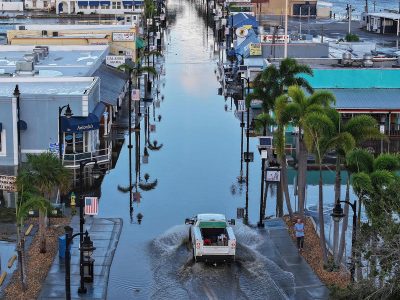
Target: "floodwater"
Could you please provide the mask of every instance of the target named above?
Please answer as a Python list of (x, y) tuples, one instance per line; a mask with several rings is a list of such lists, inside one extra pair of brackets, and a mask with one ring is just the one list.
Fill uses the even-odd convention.
[[(193, 5), (186, 1), (168, 1), (168, 12), (177, 16), (175, 20), (169, 27), (166, 40), (165, 63), (163, 67), (165, 75), (159, 83), (161, 95), (165, 97), (153, 114), (153, 107), (150, 108), (150, 124), (156, 125), (156, 131), (150, 133), (150, 142), (156, 141), (164, 146), (158, 151), (149, 151), (149, 163), (141, 165), (141, 180), (147, 172), (151, 183), (157, 179), (156, 189), (141, 192), (141, 202), (135, 204), (132, 219), (129, 212), (129, 195), (118, 191), (117, 186), (128, 186), (128, 159), (127, 138), (115, 168), (104, 178), (100, 203), (100, 217), (121, 217), (125, 221), (111, 269), (108, 290), (108, 299), (288, 299), (294, 295), (293, 275), (282, 271), (275, 263), (261, 255), (256, 246), (263, 242), (256, 230), (239, 224), (235, 226), (238, 242), (238, 260), (230, 265), (212, 266), (191, 263), (191, 253), (187, 247), (188, 227), (183, 225), (185, 218), (204, 212), (224, 213), (228, 218), (236, 218), (236, 207), (244, 207), (245, 199), (236, 183), (240, 167), (240, 126), (232, 111), (225, 112), (223, 98), (217, 95), (218, 84), (214, 72), (216, 64), (212, 50), (213, 40), (211, 30), (206, 28)], [(258, 213), (260, 166), (257, 158), (250, 168), (250, 203), (249, 214), (251, 223), (256, 224)], [(142, 120), (141, 154), (144, 150), (144, 125)], [(139, 226), (136, 217), (138, 213), (144, 214), (143, 221)], [(252, 151), (256, 151), (255, 141), (251, 141)], [(271, 204), (268, 214), (275, 214)], [(163, 116), (160, 123), (157, 115)]]

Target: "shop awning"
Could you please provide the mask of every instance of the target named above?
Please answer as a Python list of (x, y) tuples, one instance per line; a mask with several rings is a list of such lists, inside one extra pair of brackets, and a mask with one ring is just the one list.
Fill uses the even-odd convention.
[(133, 6), (133, 1), (122, 1), (123, 3), (123, 5), (128, 6)]
[(134, 1), (134, 4), (138, 6), (144, 5), (144, 1)]
[(88, 1), (78, 1), (78, 6), (88, 6)]
[(27, 123), (25, 121), (21, 120), (19, 120), (18, 123), (18, 128), (21, 130), (27, 130)]
[(62, 132), (74, 133), (78, 132), (95, 130), (99, 129), (101, 117), (105, 110), (105, 104), (101, 102), (97, 104), (92, 113), (89, 113), (88, 117), (83, 117), (75, 116), (68, 118), (64, 116), (61, 117)]
[(106, 5), (110, 6), (110, 1), (100, 1), (100, 5)]
[(89, 5), (92, 6), (99, 6), (99, 1), (89, 1)]

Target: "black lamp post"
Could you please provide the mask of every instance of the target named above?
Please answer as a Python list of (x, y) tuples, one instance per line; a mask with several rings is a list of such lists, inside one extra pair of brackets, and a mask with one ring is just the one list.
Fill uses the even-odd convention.
[[(80, 239), (83, 239), (83, 242), (81, 242), (79, 250), (82, 257), (86, 259), (80, 263), (81, 269), (81, 286), (84, 281), (89, 282), (93, 282), (94, 272), (93, 274), (94, 261), (95, 260), (91, 258), (93, 251), (97, 248), (93, 247), (93, 243), (90, 239), (88, 232), (79, 232), (73, 235), (73, 229), (69, 226), (65, 226), (66, 247), (65, 250), (65, 290), (66, 300), (70, 300), (71, 298), (70, 268), (70, 263), (71, 257), (70, 250), (70, 246), (76, 236), (80, 236)], [(77, 292), (82, 293), (79, 288)], [(86, 293), (86, 288), (84, 288), (84, 293)]]
[[(246, 139), (246, 156), (245, 160), (246, 164), (246, 201), (245, 208), (246, 206), (245, 213), (245, 219), (247, 222), (248, 218), (248, 209), (249, 199), (248, 195), (249, 183), (249, 164), (250, 160), (249, 155), (249, 140), (250, 120), (250, 105), (247, 106), (247, 118)], [(247, 96), (250, 92), (250, 82), (248, 78), (241, 78), (242, 80), (246, 81), (247, 85)]]
[(62, 162), (62, 146), (64, 142), (63, 136), (63, 132), (61, 128), (62, 124), (61, 123), (61, 115), (64, 108), (66, 108), (66, 110), (64, 114), (65, 117), (69, 119), (73, 114), (69, 105), (70, 104), (68, 104), (58, 108), (58, 121), (59, 139), (59, 157), (61, 164)]
[(19, 166), (21, 159), (21, 146), (20, 127), (20, 93), (18, 83), (15, 87), (13, 94), (16, 99), (17, 111), (17, 133), (18, 151), (18, 166)]
[(267, 150), (261, 150), (260, 148), (261, 160), (262, 158), (261, 173), (261, 181), (260, 202), (259, 217), (259, 221), (257, 225), (259, 227), (264, 227), (264, 217), (263, 210), (264, 192), (265, 172), (265, 164), (267, 156)]
[[(84, 208), (83, 187), (83, 172), (84, 168), (87, 164), (95, 162), (91, 172), (94, 178), (97, 179), (102, 175), (102, 173), (100, 169), (96, 159), (93, 158), (85, 161), (80, 161), (80, 176), (79, 180), (80, 186), (80, 205), (79, 209), (80, 217), (80, 233), (83, 233), (83, 226), (85, 222), (84, 217)], [(86, 293), (86, 289), (84, 285), (84, 273), (83, 264), (84, 260), (83, 251), (80, 251), (80, 286), (78, 290), (78, 293)], [(80, 244), (82, 247), (83, 241), (83, 234), (81, 234), (80, 237)]]
[(352, 250), (351, 267), (350, 271), (352, 283), (353, 282), (355, 281), (355, 247), (357, 228), (357, 201), (354, 201), (354, 203), (352, 203), (348, 201), (338, 201), (333, 209), (331, 216), (332, 216), (334, 222), (340, 222), (341, 220), (345, 215), (342, 208), (340, 203), (345, 203), (349, 205), (352, 209), (353, 211), (353, 220), (352, 239)]

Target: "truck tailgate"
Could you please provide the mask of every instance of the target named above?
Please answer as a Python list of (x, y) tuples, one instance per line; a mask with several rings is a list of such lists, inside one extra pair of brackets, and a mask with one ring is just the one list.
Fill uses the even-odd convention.
[(227, 246), (203, 246), (202, 250), (202, 254), (205, 255), (214, 255), (225, 254), (229, 254), (229, 247)]

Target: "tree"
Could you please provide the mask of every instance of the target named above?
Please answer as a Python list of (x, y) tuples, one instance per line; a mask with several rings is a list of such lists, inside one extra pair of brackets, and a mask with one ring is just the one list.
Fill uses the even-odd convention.
[(315, 112), (319, 112), (323, 113), (324, 108), (330, 107), (331, 103), (335, 103), (335, 98), (332, 93), (325, 91), (318, 91), (309, 96), (307, 96), (303, 90), (298, 86), (291, 86), (288, 90), (288, 95), (291, 101), (287, 105), (285, 109), (287, 115), (291, 116), (291, 121), (293, 125), (298, 127), (297, 146), (297, 163), (298, 175), (297, 173), (298, 202), (299, 212), (301, 216), (304, 216), (305, 190), (306, 184), (307, 162), (307, 154), (308, 154), (304, 139), (304, 134), (303, 130), (306, 125), (306, 119), (309, 114)]
[[(347, 135), (347, 138), (354, 141), (355, 146), (361, 146), (362, 143), (368, 140), (384, 138), (378, 129), (377, 122), (373, 117), (366, 115), (359, 115), (352, 118), (346, 122), (342, 124), (341, 115), (337, 113), (333, 118), (336, 130), (335, 135), (338, 137)], [(348, 215), (347, 213), (344, 222), (343, 220), (342, 229), (342, 237), (339, 246), (339, 225), (336, 221), (334, 224), (333, 237), (333, 255), (335, 264), (338, 264), (342, 257), (344, 248), (345, 237), (345, 233), (347, 229), (348, 219)], [(340, 202), (341, 192), (341, 165), (345, 160), (347, 152), (344, 144), (338, 144), (335, 150), (336, 154), (336, 166), (335, 189), (335, 203)], [(349, 208), (347, 203), (343, 209), (348, 212)], [(353, 148), (347, 148), (348, 149), (353, 150)], [(346, 189), (346, 196), (348, 191)]]
[(260, 73), (258, 74), (253, 83), (253, 92), (248, 95), (249, 102), (253, 99), (259, 99), (263, 101), (263, 107), (264, 113), (274, 109), (275, 99), (286, 92), (289, 87), (295, 85), (305, 88), (309, 93), (313, 93), (313, 89), (310, 85), (307, 80), (299, 76), (301, 74), (313, 75), (312, 68), (306, 65), (300, 64), (293, 58), (287, 58), (282, 60), (278, 68), (273, 64), (270, 65)]
[[(63, 166), (61, 164), (57, 157), (50, 153), (42, 153), (37, 155), (27, 154), (27, 161), (18, 175), (17, 182), (18, 189), (24, 188), (25, 190), (33, 195), (42, 197), (49, 202), (52, 194), (57, 186), (62, 194), (67, 191), (70, 185), (70, 172)], [(40, 253), (46, 253), (46, 236), (45, 232), (46, 222), (46, 214), (47, 210), (43, 209), (39, 209), (39, 224), (40, 246)]]
[(49, 203), (42, 197), (35, 195), (23, 191), (23, 186), (18, 189), (20, 196), (16, 203), (16, 215), (17, 237), (18, 269), (19, 267), (20, 280), (22, 289), (24, 292), (27, 288), (25, 265), (25, 240), (23, 230), (26, 218), (29, 216), (29, 210), (36, 209), (40, 211), (45, 212), (49, 209)]
[(334, 112), (328, 110), (325, 112), (311, 112), (306, 116), (304, 124), (304, 138), (308, 151), (315, 154), (319, 170), (319, 206), (318, 204), (320, 235), (320, 244), (322, 251), (324, 264), (327, 264), (327, 254), (325, 234), (325, 228), (323, 209), (324, 206), (323, 195), (322, 160), (325, 154), (336, 146), (340, 141), (334, 137), (335, 127), (334, 123), (330, 117)]
[(277, 155), (278, 160), (281, 167), (281, 188), (284, 192), (286, 204), (290, 218), (293, 216), (293, 211), (291, 206), (289, 190), (288, 185), (288, 180), (286, 155), (285, 151), (286, 139), (286, 127), (290, 121), (291, 117), (288, 113), (287, 108), (288, 103), (289, 99), (288, 95), (282, 95), (276, 99), (274, 111), (277, 125), (277, 129), (274, 135), (274, 144), (276, 149)]
[(274, 119), (270, 114), (264, 112), (256, 116), (255, 121), (255, 129), (260, 132), (261, 130), (264, 137), (267, 133), (267, 127), (275, 124), (275, 120)]

